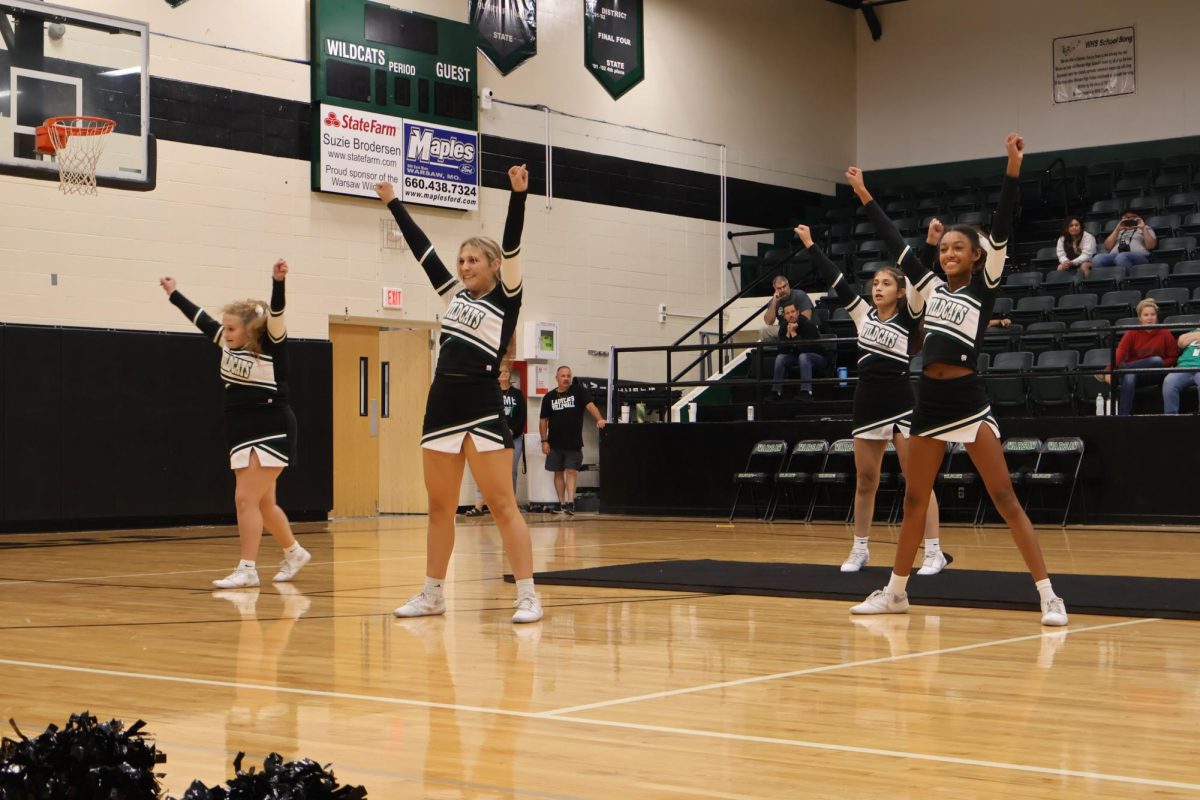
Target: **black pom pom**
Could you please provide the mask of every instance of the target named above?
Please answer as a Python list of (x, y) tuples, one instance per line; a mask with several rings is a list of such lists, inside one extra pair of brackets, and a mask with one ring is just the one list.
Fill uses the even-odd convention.
[(198, 781), (193, 784), (181, 800), (366, 800), (367, 792), (363, 786), (339, 786), (333, 773), (310, 758), (286, 763), (278, 753), (272, 753), (264, 760), (261, 771), (253, 767), (243, 771), (244, 753), (239, 753), (234, 762), (236, 777), (227, 782), (228, 789), (220, 787), (208, 788)]
[(26, 737), (10, 719), (18, 739), (0, 739), (0, 800), (57, 800), (61, 798), (89, 797), (120, 798), (124, 800), (157, 800), (160, 796), (159, 776), (154, 773), (154, 765), (165, 762), (165, 755), (158, 752), (142, 731), (146, 724), (140, 720), (127, 730), (117, 719), (101, 724), (88, 712), (71, 716), (63, 730), (52, 724), (40, 735), (33, 739)]

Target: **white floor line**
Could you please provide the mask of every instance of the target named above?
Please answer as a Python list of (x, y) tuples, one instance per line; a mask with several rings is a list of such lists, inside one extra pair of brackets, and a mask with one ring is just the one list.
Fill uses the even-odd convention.
[(851, 662), (846, 662), (766, 675), (754, 676), (738, 679), (620, 698), (541, 712), (542, 716), (551, 717), (638, 702), (796, 677), (946, 654), (966, 652), (978, 649), (1040, 639), (1044, 636), (1059, 633), (1080, 633), (1134, 625), (1162, 620), (1155, 618), (1142, 618), (1126, 621), (1083, 627), (1060, 629), (1036, 634), (939, 649)]
[(583, 726), (594, 726), (691, 737), (772, 745), (947, 764), (1147, 786), (1200, 791), (1200, 784), (1153, 779), (1094, 772), (892, 750), (714, 731), (566, 716), (559, 716), (494, 708), (432, 702), (381, 696), (182, 677), (4, 659), (0, 659), (0, 664), (20, 667), (214, 687), (256, 690), (285, 694), (444, 710), (469, 712)]
[[(227, 573), (229, 569), (228, 564), (225, 567), (179, 571), (127, 573), (123, 574), (96, 576), (83, 576), (67, 578), (51, 578), (0, 582), (0, 588), (5, 588), (13, 586), (43, 583), (66, 583), (125, 578), (158, 577), (166, 576), (213, 573)], [(420, 559), (426, 558), (424, 553), (402, 556), (330, 561), (310, 561), (308, 567), (318, 566), (403, 560)]]
[[(102, 576), (83, 576), (68, 578), (52, 578), (10, 581), (0, 581), (0, 589), (15, 586), (43, 583), (63, 583), (124, 578), (156, 577), (180, 575), (228, 572), (228, 565), (219, 568), (201, 569), (181, 571), (128, 573)], [(416, 554), (393, 557), (383, 557), (329, 561), (311, 561), (309, 566), (327, 566), (331, 565), (421, 559), (425, 558), (424, 552)], [(677, 543), (680, 539), (666, 539), (629, 542), (605, 542), (589, 544), (573, 545), (576, 549), (667, 543)], [(540, 546), (535, 545), (535, 550), (551, 550), (557, 545), (549, 544)], [(487, 551), (488, 554), (498, 554), (504, 551)], [(689, 542), (706, 540), (688, 539)]]
[(657, 733), (782, 746), (911, 760), (1019, 772), (1157, 787), (1200, 791), (1200, 784), (1189, 783), (1085, 771), (947, 756), (789, 739), (635, 723), (619, 722), (584, 718), (548, 716), (542, 718), (557, 721), (577, 721), (582, 724)]
[(19, 667), (170, 683), (261, 691), (322, 698), (360, 701), (395, 705), (479, 713), (528, 718), (537, 718), (537, 713), (513, 711), (495, 708), (433, 702), (383, 696), (277, 686), (272, 685), (155, 674), (6, 659), (0, 658), (0, 664)]

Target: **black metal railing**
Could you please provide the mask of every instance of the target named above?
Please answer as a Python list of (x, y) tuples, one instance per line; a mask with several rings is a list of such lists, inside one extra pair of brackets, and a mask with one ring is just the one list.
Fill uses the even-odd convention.
[[(761, 316), (770, 304), (770, 297), (751, 315), (727, 331), (724, 319), (726, 310), (734, 303), (765, 283), (784, 273), (784, 267), (806, 249), (801, 243), (790, 249), (787, 255), (763, 264), (761, 274), (748, 285), (743, 285), (739, 291), (690, 328), (676, 340), (672, 346), (685, 347), (684, 342), (715, 320), (717, 329), (717, 341), (713, 344), (702, 344), (700, 354), (674, 376), (674, 380), (682, 380), (683, 376), (699, 366), (715, 351), (722, 353), (719, 372), (728, 362), (724, 355), (724, 350), (737, 348), (717, 348), (717, 345), (727, 344), (731, 338)], [(773, 234), (781, 232), (791, 232), (791, 228), (761, 229), (726, 234), (731, 239), (743, 236)]]

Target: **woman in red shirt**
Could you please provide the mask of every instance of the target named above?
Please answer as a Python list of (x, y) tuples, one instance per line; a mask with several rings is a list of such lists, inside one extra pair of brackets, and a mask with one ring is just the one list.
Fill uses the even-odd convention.
[[(1172, 367), (1176, 361), (1179, 351), (1174, 338), (1168, 329), (1137, 330), (1133, 329), (1126, 332), (1119, 343), (1116, 354), (1116, 366), (1130, 369)], [(1144, 373), (1128, 373), (1120, 375), (1120, 381), (1118, 415), (1131, 415), (1136, 386), (1162, 382), (1164, 374)], [(1140, 325), (1153, 325), (1158, 323), (1158, 308), (1154, 299), (1143, 299), (1136, 307)]]

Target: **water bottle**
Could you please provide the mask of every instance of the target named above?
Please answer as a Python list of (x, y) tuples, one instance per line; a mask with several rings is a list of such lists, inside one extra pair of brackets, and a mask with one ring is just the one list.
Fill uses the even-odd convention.
[(837, 367), (837, 375), (839, 379), (838, 387), (842, 388), (846, 388), (848, 384), (847, 378), (848, 378), (848, 367)]
[(1097, 393), (1095, 401), (1095, 414), (1098, 416), (1103, 416), (1106, 412), (1103, 395)]

